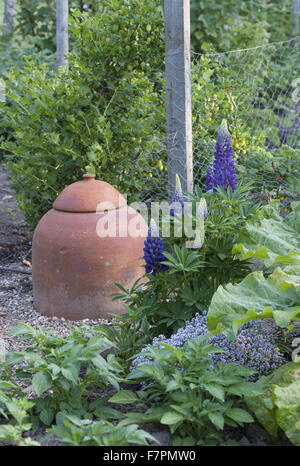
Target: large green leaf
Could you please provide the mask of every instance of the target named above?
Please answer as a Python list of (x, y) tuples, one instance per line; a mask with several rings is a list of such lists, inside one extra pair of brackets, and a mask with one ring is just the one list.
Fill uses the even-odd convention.
[(135, 393), (129, 390), (122, 390), (118, 392), (109, 399), (109, 402), (113, 403), (122, 404), (127, 404), (134, 403), (138, 401), (138, 399)]
[(33, 376), (32, 383), (32, 384), (37, 395), (39, 396), (41, 395), (47, 390), (51, 387), (52, 383), (51, 377), (48, 373), (38, 372)]
[(276, 416), (278, 424), (288, 437), (295, 445), (300, 446), (300, 430), (296, 426), (296, 425), (300, 418), (300, 380), (298, 377), (292, 384), (287, 387), (283, 387), (275, 386), (273, 391), (275, 404), (277, 408), (277, 412)]
[(160, 421), (161, 424), (172, 425), (184, 420), (184, 417), (180, 414), (174, 411), (168, 411), (164, 413)]
[(235, 245), (232, 252), (242, 260), (253, 258), (257, 258), (263, 260), (266, 267), (269, 267), (277, 263), (278, 256), (294, 252), (300, 253), (300, 238), (299, 234), (300, 224), (300, 215), (298, 211), (300, 203), (293, 203), (292, 208), (294, 209), (284, 220), (279, 214), (279, 201), (274, 201), (269, 205), (264, 207), (260, 210), (247, 221), (238, 238), (238, 244)]
[(214, 330), (218, 328), (223, 331), (228, 338), (233, 338), (236, 334), (238, 330), (245, 322), (258, 318), (273, 318), (278, 326), (283, 327), (287, 327), (291, 320), (300, 320), (300, 292), (299, 287), (292, 286), (283, 290), (278, 283), (270, 278), (265, 278), (262, 272), (252, 272), (243, 281), (235, 285), (229, 284), (224, 287), (220, 285), (212, 299), (207, 318), (207, 325), (209, 330)]
[(300, 201), (296, 201), (298, 202), (292, 202), (290, 206), (292, 210), (292, 212), (284, 219), (284, 223), (292, 227), (293, 228), (300, 234)]
[[(291, 431), (294, 420), (293, 412), (298, 413), (299, 420), (299, 413), (300, 401), (298, 395), (294, 397), (294, 386), (285, 396), (285, 392), (279, 389), (288, 387), (296, 382), (295, 373), (300, 367), (300, 362), (291, 362), (283, 365), (267, 376), (263, 376), (254, 384), (261, 389), (261, 394), (250, 396), (245, 396), (245, 400), (248, 407), (255, 415), (258, 420), (261, 424), (271, 435), (276, 436), (279, 425), (286, 433), (292, 442), (295, 435), (286, 432)], [(299, 383), (297, 386), (300, 394)], [(286, 400), (284, 399), (286, 395)]]
[(300, 286), (300, 265), (292, 265), (284, 268), (284, 271), (281, 267), (276, 268), (270, 277), (270, 279), (274, 282), (279, 285), (282, 290), (285, 290), (293, 286), (296, 288)]

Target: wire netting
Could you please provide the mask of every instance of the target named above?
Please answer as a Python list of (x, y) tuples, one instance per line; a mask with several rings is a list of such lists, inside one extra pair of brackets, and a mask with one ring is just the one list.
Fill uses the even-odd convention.
[(256, 190), (286, 190), (300, 194), (300, 142), (299, 138), (300, 118), (300, 68), (299, 64), (300, 36), (288, 41), (273, 43), (258, 47), (204, 55), (193, 53), (192, 80), (194, 179), (201, 187), (205, 187), (205, 176), (208, 168), (212, 163), (219, 126), (223, 118), (227, 119), (232, 142), (237, 170), (240, 178), (244, 177), (252, 181)]
[[(201, 54), (191, 52), (192, 111), (194, 183), (205, 190), (206, 171), (213, 162), (216, 142), (222, 118), (227, 120), (232, 142), (236, 167), (239, 179), (252, 182), (254, 192), (267, 192), (277, 196), (287, 191), (294, 197), (300, 197), (300, 64), (300, 36), (287, 41), (272, 43), (256, 47), (234, 50), (228, 52)], [(152, 159), (158, 162), (153, 168), (153, 177), (145, 172), (145, 188), (139, 195), (142, 200), (166, 199), (168, 195), (167, 150), (167, 138), (161, 137), (155, 151), (150, 150)], [(172, 155), (176, 153), (176, 137), (184, 138), (183, 134), (172, 135), (175, 149)], [(157, 168), (161, 161), (164, 168), (159, 172)]]

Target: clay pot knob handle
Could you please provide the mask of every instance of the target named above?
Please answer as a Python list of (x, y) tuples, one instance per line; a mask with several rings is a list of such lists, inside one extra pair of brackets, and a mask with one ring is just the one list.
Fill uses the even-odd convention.
[(89, 174), (84, 174), (83, 177), (84, 180), (94, 180), (96, 176), (97, 175), (93, 174), (87, 173)]

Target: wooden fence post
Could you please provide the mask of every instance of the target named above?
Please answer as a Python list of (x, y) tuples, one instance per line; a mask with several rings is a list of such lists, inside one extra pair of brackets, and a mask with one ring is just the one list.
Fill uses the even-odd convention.
[(300, 11), (300, 0), (292, 0), (291, 7), (291, 29), (292, 37), (298, 36), (299, 35), (299, 31)]
[(12, 38), (14, 29), (14, 25), (15, 5), (15, 0), (5, 0), (4, 10), (3, 27), (3, 36), (8, 36), (7, 47), (8, 48), (10, 48), (12, 42)]
[(56, 42), (57, 64), (58, 69), (61, 66), (68, 67), (68, 60), (66, 56), (68, 54), (69, 50), (68, 24), (68, 0), (56, 0)]
[(192, 140), (192, 121), (191, 98), (191, 81), (190, 38), (190, 0), (164, 0), (165, 29), (165, 67), (166, 91), (167, 135), (168, 169), (169, 197), (172, 198), (174, 191), (176, 173), (180, 178), (183, 190), (189, 192), (193, 192), (193, 163)]

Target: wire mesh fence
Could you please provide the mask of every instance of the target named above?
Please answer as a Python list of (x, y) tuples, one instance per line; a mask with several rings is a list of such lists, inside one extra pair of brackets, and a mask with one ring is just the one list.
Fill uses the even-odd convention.
[(300, 36), (290, 40), (253, 48), (206, 55), (193, 54), (192, 82), (193, 86), (193, 128), (194, 174), (195, 183), (204, 188), (206, 171), (211, 164), (214, 156), (214, 147), (220, 122), (224, 117), (228, 121), (238, 174), (251, 180), (258, 189), (300, 191), (300, 117), (299, 113), (300, 105), (299, 89), (300, 85), (300, 68), (299, 64)]
[[(182, 146), (186, 145), (186, 132), (167, 136), (166, 113), (166, 87), (164, 73), (163, 37), (150, 36), (151, 26), (147, 17), (144, 26), (139, 28), (137, 41), (120, 32), (127, 28), (127, 20), (124, 15), (123, 24), (109, 34), (94, 24), (95, 17), (87, 18), (76, 26), (82, 39), (78, 45), (78, 57), (71, 62), (69, 78), (35, 69), (35, 64), (25, 65), (29, 77), (15, 80), (3, 79), (7, 92), (6, 103), (0, 88), (0, 137), (10, 140), (4, 151), (14, 154), (10, 169), (16, 167), (17, 181), (31, 193), (34, 179), (34, 192), (48, 210), (62, 185), (81, 178), (84, 171), (95, 170), (97, 177), (111, 183), (124, 194), (128, 194), (128, 200), (156, 201), (168, 199), (170, 184), (168, 169), (168, 154), (178, 157), (178, 167), (185, 163), (178, 148), (178, 139)], [(300, 142), (299, 138), (300, 116), (300, 71), (299, 67), (300, 35), (290, 40), (220, 53), (191, 54), (192, 136), (194, 185), (199, 185), (204, 191), (207, 170), (212, 165), (219, 128), (222, 120), (227, 120), (233, 147), (238, 178), (252, 181), (256, 192), (264, 190), (279, 192), (289, 191), (298, 197), (300, 192)], [(12, 134), (11, 121), (15, 116), (14, 111), (27, 127)], [(182, 75), (174, 56), (173, 79), (181, 84)], [(175, 94), (175, 105), (181, 110), (184, 95)], [(111, 53), (112, 44), (122, 45), (115, 55)], [(20, 176), (19, 161), (24, 161), (24, 176)], [(158, 30), (162, 31), (163, 21), (160, 17)], [(182, 111), (173, 115), (185, 119)], [(36, 111), (28, 118), (27, 109)]]
[[(213, 163), (216, 142), (222, 118), (227, 120), (233, 148), (235, 162), (239, 179), (245, 179), (253, 182), (253, 189), (258, 192), (266, 191), (277, 194), (287, 191), (296, 197), (300, 196), (300, 58), (300, 36), (287, 41), (271, 43), (257, 47), (241, 49), (222, 53), (200, 54), (192, 53), (191, 77), (192, 91), (192, 101), (193, 165), (194, 185), (199, 185), (204, 191), (207, 170)], [(167, 140), (161, 136), (156, 152), (150, 150), (152, 159), (157, 161), (153, 166), (153, 174), (145, 173), (145, 189), (138, 195), (144, 200), (149, 200), (166, 198), (168, 194), (167, 157)], [(178, 163), (185, 163), (179, 156)], [(180, 138), (184, 139), (186, 135), (180, 134)]]

